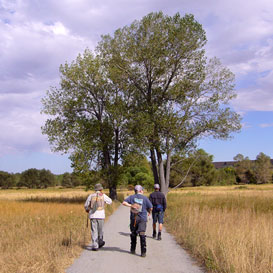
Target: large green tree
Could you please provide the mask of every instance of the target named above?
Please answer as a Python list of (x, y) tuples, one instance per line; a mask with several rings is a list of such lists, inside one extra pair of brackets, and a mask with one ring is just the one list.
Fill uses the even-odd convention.
[(240, 129), (240, 117), (228, 107), (228, 102), (235, 97), (234, 88), (234, 75), (215, 58), (208, 60), (205, 55), (206, 34), (201, 25), (195, 20), (193, 15), (186, 15), (182, 17), (178, 14), (168, 16), (159, 12), (148, 14), (139, 21), (135, 21), (131, 24), (115, 31), (113, 36), (109, 35), (103, 36), (97, 48), (112, 81), (127, 97), (132, 121), (130, 129), (135, 141), (145, 151), (149, 151), (152, 164), (155, 183), (161, 183), (161, 190), (166, 194), (168, 190), (172, 156), (174, 152), (187, 150), (199, 138), (206, 136), (212, 136), (216, 138), (226, 139), (231, 133)]
[(101, 58), (87, 49), (82, 55), (80, 54), (75, 61), (60, 66), (61, 81), (59, 87), (53, 87), (47, 92), (47, 96), (42, 100), (43, 106), (42, 112), (49, 116), (45, 124), (42, 129), (43, 133), (47, 135), (53, 151), (59, 151), (70, 154), (70, 158), (75, 172), (84, 173), (90, 173), (91, 169), (100, 170), (110, 191), (111, 198), (116, 199), (116, 188), (118, 176), (119, 159), (124, 149), (127, 135), (125, 127), (126, 119), (123, 114), (125, 107), (124, 100), (121, 93), (111, 81), (107, 75), (107, 70), (102, 63)]

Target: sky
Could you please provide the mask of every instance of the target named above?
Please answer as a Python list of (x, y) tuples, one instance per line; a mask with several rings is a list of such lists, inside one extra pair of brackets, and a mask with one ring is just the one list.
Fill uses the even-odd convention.
[(87, 48), (93, 50), (100, 39), (101, 35), (112, 34), (115, 30), (142, 18), (149, 13), (159, 11), (172, 16), (178, 12), (182, 15), (189, 13), (193, 14), (196, 20), (201, 23), (207, 35), (206, 53), (209, 58), (215, 56), (235, 74), (237, 98), (230, 102), (230, 106), (243, 117), (241, 133), (232, 134), (231, 140), (222, 141), (213, 139), (202, 139), (198, 146), (214, 157), (214, 161), (231, 161), (239, 152), (253, 160), (261, 152), (273, 158), (273, 13), (273, 0), (167, 0), (65, 0), (0, 0), (0, 170), (12, 173), (21, 172), (29, 168), (48, 169), (57, 174), (72, 171), (68, 155), (52, 153), (46, 137), (40, 131), (47, 117), (41, 114), (41, 100), (51, 86), (58, 86), (60, 79), (59, 68), (61, 64), (72, 61)]

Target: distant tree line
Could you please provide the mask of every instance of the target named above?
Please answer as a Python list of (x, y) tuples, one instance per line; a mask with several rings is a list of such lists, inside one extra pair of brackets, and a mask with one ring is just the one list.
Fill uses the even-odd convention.
[(247, 157), (245, 157), (241, 154), (236, 155), (234, 158), (234, 165), (216, 169), (213, 163), (213, 156), (206, 153), (204, 150), (200, 149), (191, 154), (186, 157), (180, 156), (176, 156), (173, 160), (173, 164), (171, 173), (170, 186), (174, 187), (180, 184), (184, 186), (199, 186), (222, 185), (245, 184), (264, 184), (273, 182), (273, 167), (270, 160), (270, 157), (263, 153), (259, 153), (256, 158), (256, 160), (251, 160)]
[[(216, 169), (213, 163), (213, 156), (208, 154), (204, 150), (200, 149), (185, 156), (181, 155), (177, 155), (173, 156), (170, 176), (170, 187), (199, 186), (224, 185), (243, 184), (264, 184), (273, 182), (273, 165), (271, 164), (270, 157), (263, 153), (259, 153), (254, 161), (240, 154), (234, 156), (234, 165)], [(91, 188), (96, 183), (100, 182), (107, 187), (107, 182), (103, 180), (100, 171), (91, 171), (93, 173), (85, 176), (75, 173), (66, 173), (58, 175), (53, 174), (50, 170), (44, 169), (40, 170), (32, 168), (16, 174), (0, 171), (0, 188), (5, 189), (16, 187), (20, 188), (24, 187), (29, 188), (44, 188), (58, 186), (69, 188), (80, 186)], [(153, 187), (154, 181), (151, 162), (143, 155), (136, 153), (131, 153), (126, 156), (121, 167), (119, 168), (118, 181), (118, 186), (131, 189), (137, 184), (141, 184), (150, 191)]]
[(49, 170), (44, 169), (40, 170), (35, 168), (31, 168), (26, 170), (21, 173), (16, 173), (16, 174), (0, 171), (0, 186), (2, 189), (6, 189), (15, 187), (20, 188), (37, 188), (35, 189), (44, 188), (57, 186), (70, 187), (74, 187), (85, 184), (79, 177), (73, 173), (72, 174), (67, 172), (63, 174), (59, 175), (55, 175)]

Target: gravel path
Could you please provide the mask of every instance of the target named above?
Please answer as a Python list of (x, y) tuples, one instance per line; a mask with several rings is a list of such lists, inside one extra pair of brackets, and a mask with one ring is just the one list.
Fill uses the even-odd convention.
[(91, 248), (84, 250), (80, 257), (76, 259), (73, 265), (66, 270), (66, 273), (89, 273), (93, 272), (100, 273), (126, 273), (160, 272), (173, 273), (200, 273), (205, 272), (199, 267), (198, 267), (188, 254), (177, 244), (172, 236), (163, 229), (161, 241), (156, 240), (151, 237), (152, 233), (152, 220), (149, 220), (147, 224), (147, 242), (147, 256), (144, 258), (140, 257), (140, 241), (138, 236), (137, 241), (136, 255), (131, 255), (130, 250), (129, 208), (125, 207), (121, 205), (108, 220), (105, 224), (104, 229), (104, 239), (106, 243), (105, 246), (96, 252), (88, 250)]

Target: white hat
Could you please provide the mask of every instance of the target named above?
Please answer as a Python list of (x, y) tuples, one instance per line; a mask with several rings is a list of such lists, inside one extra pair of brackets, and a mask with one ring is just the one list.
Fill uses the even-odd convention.
[(135, 191), (139, 192), (143, 190), (143, 187), (140, 185), (136, 185), (134, 189), (135, 189)]

